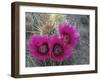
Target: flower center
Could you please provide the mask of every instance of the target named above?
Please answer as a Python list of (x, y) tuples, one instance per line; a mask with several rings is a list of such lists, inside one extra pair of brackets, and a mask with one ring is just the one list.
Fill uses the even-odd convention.
[(68, 43), (72, 42), (71, 41), (70, 35), (66, 34), (64, 36), (64, 40)]
[(43, 54), (47, 54), (49, 50), (48, 45), (49, 44), (46, 43), (42, 44), (42, 45), (38, 47), (38, 51)]
[(63, 53), (63, 48), (60, 44), (56, 43), (53, 48), (53, 52), (55, 56), (56, 54), (56, 56), (62, 53)]

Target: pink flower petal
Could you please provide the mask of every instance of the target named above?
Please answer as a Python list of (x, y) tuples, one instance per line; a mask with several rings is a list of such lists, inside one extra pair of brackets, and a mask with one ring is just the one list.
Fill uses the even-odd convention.
[[(59, 23), (59, 31), (60, 35), (63, 39), (67, 47), (68, 46), (70, 48), (71, 48), (75, 47), (79, 39), (80, 34), (79, 33), (75, 26), (70, 24), (65, 23), (61, 23), (60, 25)], [(67, 35), (67, 39), (66, 37)]]
[(35, 58), (40, 60), (44, 60), (48, 59), (48, 58), (50, 54), (49, 55), (49, 50), (48, 37), (47, 35), (42, 36), (40, 35), (32, 35), (28, 41), (27, 45), (28, 47), (28, 51), (29, 49), (30, 55), (31, 55)]

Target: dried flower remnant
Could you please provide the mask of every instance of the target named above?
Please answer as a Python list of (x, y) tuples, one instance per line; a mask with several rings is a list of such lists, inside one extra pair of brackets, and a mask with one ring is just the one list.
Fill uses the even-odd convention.
[(51, 30), (52, 30), (54, 25), (50, 22), (46, 22), (46, 24), (42, 25), (41, 30), (42, 34), (49, 34)]
[(58, 14), (51, 14), (50, 18), (52, 22), (52, 23), (56, 24), (63, 21), (64, 19), (64, 15)]
[(53, 29), (54, 25), (50, 19), (50, 14), (40, 14), (40, 17), (39, 24), (40, 22), (39, 29), (40, 27), (39, 31), (40, 29), (40, 34), (49, 34), (52, 29)]

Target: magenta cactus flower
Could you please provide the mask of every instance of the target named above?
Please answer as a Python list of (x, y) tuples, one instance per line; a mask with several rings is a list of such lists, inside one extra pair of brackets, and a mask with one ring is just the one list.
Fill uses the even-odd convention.
[(50, 55), (48, 41), (48, 36), (46, 35), (41, 36), (43, 35), (32, 35), (28, 41), (27, 45), (28, 47), (28, 49), (30, 53), (30, 55), (39, 60), (44, 60), (48, 59), (49, 55)]
[(61, 37), (64, 41), (67, 47), (68, 46), (70, 48), (74, 48), (78, 41), (80, 35), (78, 31), (74, 25), (69, 24), (65, 23), (61, 23), (60, 25), (59, 23), (59, 32)]
[(56, 62), (58, 62), (62, 61), (66, 58), (68, 59), (72, 54), (72, 50), (76, 45), (78, 41), (80, 35), (78, 31), (75, 26), (74, 26), (70, 24), (64, 23), (62, 23), (58, 25), (60, 35), (51, 35), (49, 38), (48, 35), (32, 35), (28, 41), (27, 46), (30, 53), (30, 55), (39, 60), (44, 60), (44, 61), (48, 59), (49, 58)]
[(64, 60), (64, 58), (69, 58), (67, 57), (71, 56), (71, 49), (67, 48), (66, 47), (64, 44), (64, 43), (59, 36), (55, 35), (52, 35), (50, 38), (50, 46), (51, 58), (52, 60), (58, 62)]

